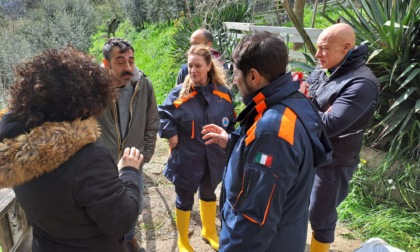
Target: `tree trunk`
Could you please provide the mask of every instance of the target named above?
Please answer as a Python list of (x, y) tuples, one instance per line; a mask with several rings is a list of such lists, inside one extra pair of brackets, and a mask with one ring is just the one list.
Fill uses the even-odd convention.
[[(304, 11), (304, 7), (306, 2), (306, 0), (295, 0), (294, 3), (294, 12), (296, 16), (297, 19), (299, 20), (300, 24), (303, 24)], [(301, 47), (302, 49), (303, 44), (301, 43), (294, 43), (293, 48), (293, 50), (298, 51)]]
[(284, 7), (289, 17), (293, 23), (296, 29), (297, 29), (308, 49), (312, 55), (313, 56), (315, 56), (316, 52), (316, 50), (310, 38), (306, 32), (303, 27), (303, 25), (297, 18), (294, 12), (290, 8), (289, 3), (288, 5), (288, 0), (282, 0), (283, 7)]
[(316, 0), (315, 4), (314, 5), (313, 11), (313, 15), (311, 27), (314, 28), (314, 24), (316, 19), (316, 15), (318, 6), (318, 0)]

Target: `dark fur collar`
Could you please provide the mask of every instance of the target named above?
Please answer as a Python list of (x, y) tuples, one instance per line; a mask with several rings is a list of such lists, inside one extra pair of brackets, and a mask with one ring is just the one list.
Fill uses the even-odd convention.
[(33, 129), (27, 134), (20, 135), (13, 139), (4, 139), (0, 144), (0, 188), (5, 187), (14, 187), (35, 179), (45, 173), (49, 173), (56, 169), (84, 146), (88, 144), (96, 141), (100, 134), (100, 130), (99, 123), (92, 117), (85, 120), (78, 119), (72, 122), (47, 122)]

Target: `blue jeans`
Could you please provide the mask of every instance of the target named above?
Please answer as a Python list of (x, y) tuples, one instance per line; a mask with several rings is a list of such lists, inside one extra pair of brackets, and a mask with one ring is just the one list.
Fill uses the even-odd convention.
[[(143, 177), (143, 173), (139, 171), (140, 183), (139, 187), (140, 191), (140, 198), (139, 216), (142, 212), (144, 207), (143, 196), (144, 188)], [(134, 238), (135, 234), (135, 230), (138, 218), (136, 218), (136, 220), (133, 224), (132, 228), (130, 230), (124, 237), (125, 240), (130, 240)]]

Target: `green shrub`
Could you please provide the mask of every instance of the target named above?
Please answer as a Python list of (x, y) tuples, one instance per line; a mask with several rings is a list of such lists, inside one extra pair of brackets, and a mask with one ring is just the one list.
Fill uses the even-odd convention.
[(145, 22), (147, 21), (147, 9), (145, 8), (145, 4), (146, 4), (145, 0), (120, 0), (120, 4), (122, 5), (126, 15), (131, 22), (131, 24), (139, 30), (144, 29)]
[(185, 55), (190, 46), (189, 40), (192, 33), (196, 30), (201, 27), (208, 29), (214, 35), (213, 47), (220, 52), (225, 60), (229, 60), (233, 48), (236, 44), (236, 39), (228, 34), (222, 23), (226, 21), (235, 22), (247, 22), (250, 17), (250, 7), (247, 2), (237, 2), (227, 1), (229, 2), (217, 6), (209, 5), (206, 10), (205, 8), (199, 13), (190, 17), (181, 17), (176, 23), (177, 30), (174, 36), (174, 39), (171, 44), (171, 54), (176, 62), (186, 62)]
[(87, 51), (90, 46), (90, 36), (96, 31), (96, 27), (100, 24), (94, 8), (89, 1), (79, 0), (70, 1), (62, 0), (42, 0), (39, 8), (29, 11), (24, 19), (25, 24), (21, 31), (32, 47), (34, 51), (47, 48), (60, 48), (68, 44), (70, 44), (83, 51)]
[(171, 89), (175, 86), (176, 76), (179, 70), (179, 66), (170, 56), (170, 45), (175, 29), (171, 26), (162, 26), (152, 25), (138, 34), (138, 35), (134, 41), (133, 45), (137, 50), (135, 55), (140, 69), (142, 69), (152, 82), (155, 89), (156, 98), (158, 105), (162, 103)]
[(14, 81), (14, 69), (15, 65), (33, 55), (32, 47), (26, 39), (20, 34), (15, 33), (8, 29), (5, 29), (0, 32), (0, 84), (0, 105), (5, 102), (5, 92), (11, 85)]
[[(368, 132), (366, 143), (374, 147), (389, 151), (388, 159), (383, 163), (383, 167), (379, 170), (380, 174), (376, 177), (376, 182), (386, 184), (387, 175), (392, 175), (391, 179), (397, 182), (396, 187), (400, 189), (401, 193), (405, 198), (408, 206), (414, 209), (420, 209), (420, 115), (420, 2), (416, 0), (395, 1), (391, 0), (379, 0), (369, 1), (361, 0), (360, 7), (353, 5), (353, 1), (346, 1), (356, 15), (347, 11), (348, 7), (340, 6), (345, 13), (343, 18), (355, 28), (358, 43), (368, 42), (372, 52), (368, 60), (368, 64), (381, 83), (381, 91), (379, 105), (375, 118), (374, 125)], [(397, 169), (390, 168), (397, 165)], [(388, 174), (391, 169), (393, 174)]]
[(418, 235), (420, 232), (420, 219), (419, 212), (402, 207), (395, 202), (387, 201), (378, 201), (378, 195), (379, 191), (385, 191), (388, 193), (394, 193), (397, 189), (393, 180), (389, 180), (386, 185), (378, 186), (371, 183), (371, 177), (375, 175), (375, 171), (365, 168), (362, 161), (360, 168), (356, 171), (350, 184), (350, 194), (338, 209), (339, 217), (340, 221), (345, 223), (357, 236), (362, 237), (366, 240), (371, 237), (380, 237), (392, 245), (407, 251), (420, 251), (420, 238)]
[(58, 0), (43, 0), (38, 3), (38, 8), (34, 9), (27, 9), (26, 15), (21, 19), (4, 24), (1, 30), (0, 35), (0, 89), (6, 89), (14, 82), (13, 70), (14, 66), (18, 63), (33, 56), (33, 55), (46, 48), (61, 48), (67, 44), (71, 44), (81, 50), (87, 50), (90, 46), (90, 36), (95, 31), (98, 24), (94, 8), (90, 5), (89, 1), (79, 0), (72, 1)]
[[(344, 13), (344, 11), (336, 5), (327, 5), (325, 12), (322, 12), (323, 6), (320, 4), (317, 11), (313, 28), (323, 29), (331, 25), (331, 21), (329, 20), (338, 20)], [(306, 28), (311, 28), (312, 26), (313, 12), (313, 6), (307, 4), (304, 9), (304, 13), (303, 26)], [(285, 23), (281, 26), (290, 27), (294, 27), (293, 22), (289, 21)]]

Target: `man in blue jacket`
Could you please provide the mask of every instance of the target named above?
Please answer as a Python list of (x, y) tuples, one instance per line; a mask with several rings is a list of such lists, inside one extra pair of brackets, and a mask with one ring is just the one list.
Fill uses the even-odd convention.
[(334, 235), (337, 218), (337, 213), (336, 209), (347, 196), (349, 189), (349, 182), (360, 161), (359, 154), (362, 146), (363, 134), (373, 116), (378, 96), (378, 81), (371, 71), (365, 64), (364, 58), (369, 50), (365, 44), (355, 47), (355, 34), (351, 26), (347, 24), (341, 23), (330, 26), (321, 33), (317, 41), (317, 52), (315, 56), (319, 61), (319, 66), (307, 79), (309, 86), (309, 95), (318, 110), (333, 148), (333, 159), (332, 163), (316, 169), (316, 175), (311, 197), (310, 210), (310, 220), (313, 231), (313, 235), (311, 243), (311, 252), (325, 252), (329, 250), (330, 245), (334, 240)]
[(220, 205), (221, 209), (222, 227), (220, 235), (220, 251), (290, 251), (297, 252), (305, 250), (308, 219), (309, 199), (314, 178), (315, 168), (330, 161), (331, 147), (317, 112), (299, 90), (299, 83), (292, 80), (291, 73), (285, 71), (288, 61), (287, 46), (278, 37), (268, 32), (256, 32), (243, 38), (236, 48), (232, 56), (234, 67), (234, 81), (246, 106), (237, 119), (241, 124), (230, 136), (221, 128), (215, 125), (205, 125), (202, 132), (207, 144), (217, 143), (224, 148), (228, 147), (229, 161), (224, 174)]

